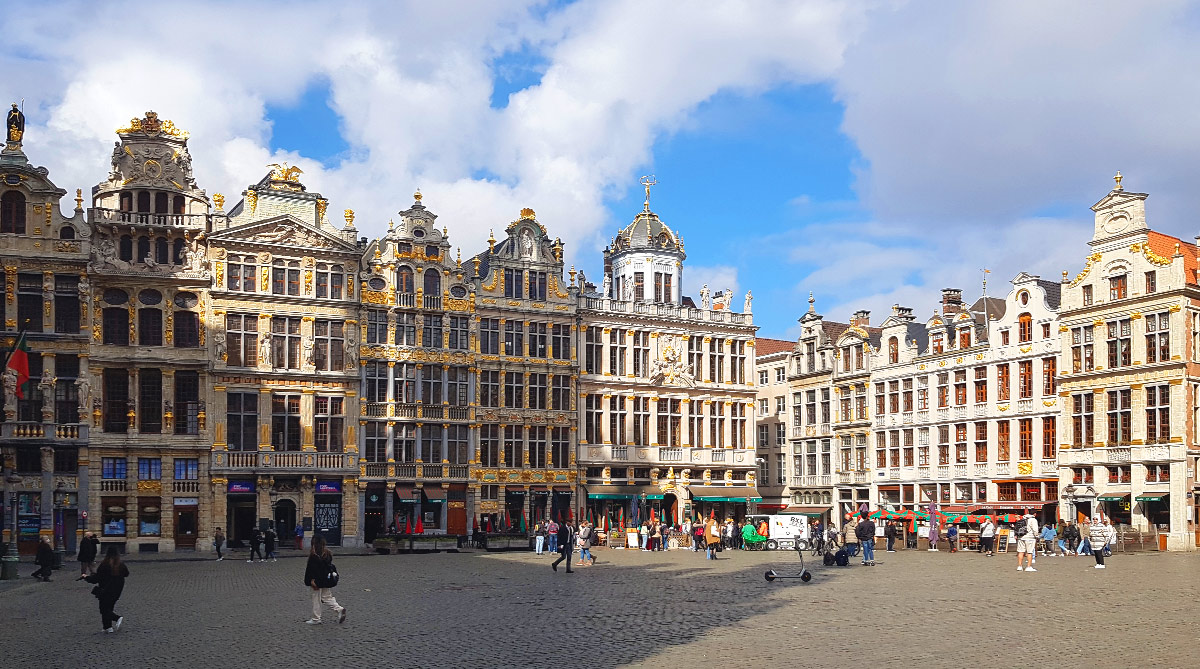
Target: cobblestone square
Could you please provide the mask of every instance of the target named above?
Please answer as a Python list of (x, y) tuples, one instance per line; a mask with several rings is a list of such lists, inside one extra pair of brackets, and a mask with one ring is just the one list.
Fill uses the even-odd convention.
[(1052, 657), (1102, 666), (1190, 666), (1196, 634), (1191, 612), (1200, 593), (1197, 557), (1183, 554), (1116, 555), (1107, 570), (1095, 570), (1091, 558), (1041, 558), (1036, 573), (1016, 573), (1014, 554), (986, 558), (979, 555), (917, 552), (880, 553), (878, 567), (832, 568), (808, 562), (814, 580), (764, 581), (765, 570), (796, 574), (800, 565), (794, 553), (724, 552), (715, 563), (689, 551), (650, 553), (599, 549), (596, 567), (577, 567), (574, 574), (550, 571), (550, 558), (526, 553), (480, 553), (337, 557), (343, 580), (334, 593), (350, 614), (345, 624), (304, 625), (310, 598), (301, 583), (304, 561), (296, 552), (274, 562), (249, 564), (237, 557), (221, 562), (129, 562), (132, 574), (116, 611), (128, 617), (118, 634), (103, 635), (89, 584), (74, 582), (76, 563), (69, 563), (48, 585), (27, 578), (32, 566), (22, 564), (22, 581), (0, 584), (0, 612), (10, 649), (6, 667), (190, 666), (321, 666), (522, 667), (567, 662), (587, 666), (815, 666), (879, 664), (936, 666), (1029, 665)]

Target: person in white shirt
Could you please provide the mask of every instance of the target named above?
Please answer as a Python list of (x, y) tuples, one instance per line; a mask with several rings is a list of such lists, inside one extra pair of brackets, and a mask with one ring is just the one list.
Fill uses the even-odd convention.
[(980, 533), (980, 551), (989, 557), (994, 556), (995, 526), (990, 517), (986, 517), (981, 526)]
[(1039, 530), (1036, 518), (1031, 514), (1026, 513), (1022, 520), (1018, 521), (1016, 526), (1017, 540), (1017, 570), (1030, 572), (1037, 571), (1033, 566), (1033, 556), (1036, 551)]

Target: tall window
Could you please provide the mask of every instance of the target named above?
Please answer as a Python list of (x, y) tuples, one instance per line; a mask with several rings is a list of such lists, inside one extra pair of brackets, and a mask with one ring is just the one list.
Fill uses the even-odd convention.
[(441, 315), (427, 315), (424, 316), (421, 345), (426, 348), (437, 349), (443, 348), (443, 321)]
[(1010, 398), (1010, 366), (1006, 364), (997, 365), (997, 399), (1000, 401), (1008, 401)]
[(257, 366), (257, 345), (258, 341), (257, 332), (258, 319), (257, 315), (226, 314), (227, 365), (232, 366)]
[(480, 465), (484, 467), (498, 467), (500, 463), (499, 453), (500, 451), (500, 426), (495, 424), (484, 424), (480, 426), (480, 434), (479, 438), (480, 444)]
[(632, 355), (633, 371), (633, 375), (639, 377), (644, 377), (649, 375), (649, 356), (650, 332), (639, 330), (633, 333)]
[[(645, 446), (650, 444), (650, 409), (649, 398), (645, 397), (633, 397), (633, 423), (632, 444), (636, 445)], [(715, 407), (716, 402), (712, 403)]]
[(363, 426), (364, 442), (364, 448), (363, 457), (369, 462), (378, 463), (387, 462), (387, 423), (376, 421), (369, 421)]
[(543, 271), (527, 271), (528, 285), (528, 291), (529, 299), (537, 301), (545, 301), (547, 293), (547, 273)]
[[(78, 388), (75, 384), (79, 374), (79, 356), (71, 354), (60, 354), (55, 357), (55, 373), (57, 380), (54, 389), (55, 423), (60, 424), (75, 424), (80, 422)], [(68, 471), (73, 471), (77, 468), (72, 466)], [(59, 468), (55, 471), (67, 471)]]
[(295, 261), (287, 262), (280, 260), (276, 260), (272, 269), (272, 293), (279, 295), (300, 295), (300, 276), (299, 263)]
[(730, 349), (730, 383), (737, 384), (746, 384), (746, 355), (745, 351), (746, 347), (746, 341), (736, 340), (732, 342)]
[(460, 424), (446, 425), (446, 450), (445, 457), (450, 464), (463, 465), (468, 464), (470, 458), (468, 453), (469, 447), (468, 436), (469, 426)]
[(986, 463), (988, 460), (988, 426), (987, 422), (975, 422), (975, 463)]
[(1056, 417), (1042, 417), (1043, 456), (1041, 457), (1045, 460), (1053, 460), (1056, 458), (1057, 446), (1057, 434), (1056, 436), (1057, 421)]
[(673, 447), (681, 445), (681, 426), (682, 422), (681, 403), (679, 399), (673, 399), (659, 398), (658, 403), (657, 430), (657, 443), (663, 447)]
[(1002, 420), (997, 422), (997, 460), (1000, 462), (1008, 462), (1010, 459), (1011, 437), (1011, 423), (1007, 420)]
[(396, 317), (395, 344), (402, 346), (417, 346), (416, 327), (416, 315), (412, 313), (398, 313)]
[(299, 451), (301, 447), (300, 402), (300, 395), (272, 394), (272, 427), (271, 444), (275, 451)]
[(955, 425), (955, 464), (965, 464), (968, 460), (968, 455), (967, 438), (968, 432), (967, 423)]
[(1056, 368), (1057, 358), (1052, 357), (1042, 358), (1043, 386), (1043, 396), (1053, 396), (1056, 392)]
[(162, 310), (155, 307), (138, 309), (138, 345), (143, 346), (161, 346), (163, 341), (162, 316)]
[(609, 428), (608, 439), (614, 445), (623, 445), (627, 444), (626, 426), (626, 397), (619, 395), (613, 395), (609, 397)]
[(1018, 343), (1025, 343), (1031, 342), (1033, 337), (1033, 327), (1032, 318), (1029, 313), (1023, 313), (1018, 316)]
[(199, 435), (199, 410), (200, 402), (199, 373), (195, 371), (177, 371), (175, 377), (174, 397), (175, 401), (175, 421), (174, 432), (178, 435)]
[(482, 407), (500, 407), (500, 387), (499, 376), (500, 372), (495, 370), (480, 370), (479, 374), (480, 380), (480, 392), (479, 405)]
[(634, 272), (634, 301), (643, 301), (645, 297), (645, 281), (643, 272)]
[(367, 333), (366, 338), (366, 343), (371, 344), (387, 344), (387, 312), (382, 310), (375, 310), (373, 309), (366, 312)]
[(17, 319), (18, 329), (36, 332), (43, 332), (43, 294), (42, 276), (35, 274), (23, 274), (18, 274), (17, 295)]
[(1129, 444), (1131, 440), (1131, 389), (1109, 391), (1107, 394), (1108, 404), (1107, 412), (1109, 427), (1108, 445), (1112, 446)]
[(228, 448), (232, 451), (246, 451), (257, 450), (258, 414), (258, 394), (254, 392), (227, 392), (227, 424)]
[(708, 445), (714, 448), (723, 448), (725, 445), (724, 430), (725, 419), (724, 412), (724, 403), (720, 401), (714, 400), (709, 406), (709, 414), (710, 440)]
[(500, 323), (499, 319), (495, 318), (482, 318), (480, 321), (479, 344), (479, 349), (481, 354), (499, 355), (500, 351), (499, 343)]
[(1082, 287), (1082, 298), (1083, 306), (1089, 306), (1093, 304), (1093, 287), (1090, 285), (1086, 285)]
[(256, 277), (257, 267), (255, 257), (250, 255), (245, 256), (229, 255), (227, 262), (227, 289), (231, 291), (256, 292)]
[(26, 234), (26, 198), (20, 191), (10, 190), (0, 196), (0, 233)]
[(1019, 397), (1023, 399), (1032, 397), (1033, 393), (1032, 361), (1022, 361), (1018, 363), (1019, 389)]
[(421, 370), (421, 401), (426, 405), (440, 405), (443, 401), (442, 369), (441, 365), (424, 365)]
[(336, 396), (316, 396), (314, 403), (315, 433), (315, 446), (317, 451), (324, 452), (341, 452), (343, 448), (344, 420), (344, 398)]
[(1156, 292), (1156, 271), (1149, 271), (1144, 274), (1145, 282), (1145, 294), (1151, 294)]
[[(56, 275), (54, 304), (55, 312), (55, 333), (62, 333), (77, 334), (80, 330), (80, 300), (78, 288), (79, 284), (79, 277), (70, 275)], [(0, 313), (1, 318), (4, 313)]]
[(584, 354), (580, 372), (584, 374), (603, 374), (603, 346), (601, 330), (595, 327), (589, 327), (584, 332)]
[(944, 350), (944, 334), (939, 332), (932, 334), (931, 343), (931, 353), (936, 354), (942, 353)]
[(1109, 278), (1110, 296), (1109, 301), (1123, 299), (1127, 297), (1127, 275), (1121, 275)]
[(363, 401), (369, 403), (387, 402), (388, 380), (388, 369), (385, 362), (378, 361), (368, 361), (363, 365), (365, 382), (364, 389)]
[(141, 368), (138, 372), (139, 411), (138, 415), (139, 423), (138, 428), (141, 433), (156, 434), (162, 432), (162, 379), (161, 370), (154, 368)]
[(138, 458), (138, 480), (161, 480), (162, 476), (161, 469), (161, 458)]
[(413, 463), (416, 459), (416, 426), (410, 423), (397, 423), (394, 428), (393, 450), (395, 461), (405, 463)]
[(1028, 418), (1018, 420), (1019, 436), (1019, 452), (1018, 456), (1020, 460), (1031, 460), (1033, 449), (1033, 420)]
[(126, 432), (129, 424), (128, 418), (129, 404), (129, 379), (128, 372), (124, 369), (117, 369), (105, 368), (103, 372), (104, 396), (103, 402), (104, 410), (104, 432)]
[(513, 269), (509, 268), (504, 270), (504, 296), (508, 298), (520, 299), (524, 297), (523, 285), (524, 271), (519, 269)]
[(519, 372), (505, 372), (505, 407), (510, 408), (524, 408), (524, 383), (523, 374)]
[(273, 367), (277, 369), (299, 369), (301, 364), (300, 357), (300, 318), (274, 317), (271, 320), (271, 351)]
[(553, 359), (566, 360), (570, 358), (570, 326), (566, 324), (553, 324), (551, 327), (550, 337), (551, 347), (550, 355)]
[(1146, 340), (1146, 362), (1149, 363), (1170, 361), (1170, 349), (1169, 312), (1164, 312), (1159, 314), (1150, 314), (1145, 316)]
[(451, 406), (467, 406), (469, 380), (469, 375), (468, 368), (460, 366), (447, 366), (446, 371), (447, 382), (446, 387), (446, 402)]
[(342, 266), (319, 264), (317, 268), (316, 277), (315, 296), (319, 298), (326, 298), (338, 300), (343, 299), (345, 277)]
[(888, 360), (890, 364), (898, 364), (898, 338), (892, 336), (888, 341)]
[(987, 400), (987, 367), (976, 367), (974, 376), (975, 380), (975, 403), (985, 403)]
[[(411, 296), (415, 294), (415, 284), (413, 270), (407, 266), (402, 266), (398, 268), (396, 278), (396, 291), (398, 295)], [(401, 299), (399, 300), (402, 306), (413, 306), (411, 297), (407, 300)]]
[(569, 410), (570, 406), (570, 384), (571, 378), (569, 375), (559, 374), (553, 377), (551, 388), (551, 403), (550, 408), (554, 410)]
[(971, 331), (970, 327), (964, 327), (959, 330), (958, 346), (963, 349), (971, 347)]
[(546, 467), (547, 445), (547, 428), (543, 426), (533, 426), (528, 429), (528, 463), (531, 468), (543, 469)]
[(599, 444), (603, 441), (602, 432), (602, 411), (601, 396), (597, 394), (589, 394), (584, 397), (584, 404), (583, 425), (584, 439), (591, 444)]
[(692, 374), (696, 380), (700, 380), (704, 378), (703, 372), (704, 356), (703, 337), (698, 335), (688, 337), (688, 361), (690, 368)]
[(717, 337), (713, 337), (709, 343), (709, 368), (711, 375), (710, 381), (717, 383), (724, 383), (724, 341)]
[(421, 433), (420, 458), (423, 463), (439, 463), (443, 460), (442, 451), (442, 442), (444, 429), (442, 425), (427, 423), (421, 426)]
[(612, 329), (609, 333), (610, 338), (609, 345), (609, 370), (612, 375), (617, 376), (623, 376), (625, 372), (626, 343), (625, 331), (621, 329)]
[(1093, 329), (1090, 325), (1072, 328), (1072, 371), (1077, 373), (1083, 371), (1090, 371), (1094, 370), (1093, 341)]
[(949, 407), (949, 374), (945, 372), (937, 374), (937, 406), (940, 408)]
[(1106, 323), (1108, 355), (1108, 367), (1112, 369), (1131, 365), (1131, 323), (1129, 319), (1116, 320)]
[(198, 458), (174, 458), (174, 480), (198, 480)]
[(191, 311), (176, 311), (173, 318), (173, 339), (175, 348), (194, 348), (199, 347), (199, 313)]
[(522, 322), (518, 320), (509, 320), (504, 323), (504, 354), (507, 356), (524, 356), (523, 330), (524, 326)]
[(547, 375), (543, 373), (531, 373), (528, 377), (528, 407), (532, 409), (546, 409), (548, 390), (548, 382)]
[(449, 336), (448, 347), (452, 350), (466, 350), (469, 345), (469, 337), (468, 332), (469, 322), (469, 318), (465, 316), (449, 316)]
[(1147, 426), (1146, 439), (1147, 443), (1166, 443), (1170, 441), (1170, 385), (1160, 385), (1146, 387), (1146, 416)]
[(955, 401), (955, 406), (963, 406), (967, 404), (967, 370), (957, 370), (955, 373), (955, 383), (954, 387)]
[(547, 336), (547, 324), (543, 322), (531, 322), (528, 327), (528, 356), (538, 358), (544, 358), (548, 357), (547, 350), (548, 337)]
[(393, 370), (394, 389), (393, 394), (394, 401), (404, 403), (417, 403), (417, 396), (416, 363), (398, 363)]
[(1090, 447), (1094, 442), (1094, 395), (1090, 392), (1086, 392), (1072, 395), (1073, 445), (1077, 447)]
[(102, 479), (108, 480), (123, 479), (127, 478), (127, 460), (124, 458), (110, 457), (102, 457)]
[(524, 428), (520, 426), (509, 425), (504, 427), (503, 458), (504, 466), (509, 467), (521, 467), (522, 465)]
[(344, 321), (316, 320), (314, 324), (314, 348), (313, 361), (317, 371), (340, 371), (345, 368), (344, 359)]
[(570, 466), (570, 446), (569, 437), (570, 433), (568, 428), (561, 427), (551, 428), (550, 435), (551, 461), (551, 466), (555, 468), (562, 469), (566, 468)]

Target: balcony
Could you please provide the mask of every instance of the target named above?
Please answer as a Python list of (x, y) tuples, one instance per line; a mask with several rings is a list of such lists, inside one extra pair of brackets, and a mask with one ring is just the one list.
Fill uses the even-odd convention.
[(1028, 413), (1032, 412), (1033, 408), (1033, 399), (1021, 399), (1017, 401), (1017, 413)]
[(228, 452), (219, 451), (211, 453), (211, 469), (216, 470), (286, 470), (290, 471), (345, 470), (355, 470), (356, 458), (353, 454), (304, 451), (277, 452), (273, 451), (232, 451)]
[(945, 421), (950, 419), (950, 408), (937, 408), (936, 411), (936, 420), (940, 422)]
[(401, 307), (415, 307), (416, 301), (414, 293), (396, 293), (395, 297), (397, 305)]
[(713, 449), (711, 453), (711, 461), (714, 463), (722, 463), (726, 462), (726, 456), (728, 452), (726, 449)]
[(837, 472), (837, 482), (840, 484), (848, 484), (852, 482), (853, 478), (853, 472)]
[(989, 465), (986, 463), (976, 463), (974, 466), (974, 477), (979, 478), (986, 478), (990, 476), (989, 469)]
[(370, 418), (376, 418), (387, 417), (387, 413), (388, 403), (363, 403), (363, 415)]
[(954, 415), (956, 419), (965, 419), (967, 416), (967, 406), (955, 406), (954, 409)]
[(624, 461), (628, 460), (628, 446), (615, 446), (611, 448), (611, 460)]
[(678, 305), (648, 302), (634, 302), (603, 298), (585, 298), (582, 305), (584, 309), (622, 313), (635, 313), (695, 321), (728, 322), (739, 324), (749, 324), (753, 322), (751, 314), (747, 314), (692, 308)]
[(421, 418), (430, 419), (440, 419), (444, 418), (443, 406), (434, 406), (420, 405), (420, 412)]
[(195, 494), (200, 492), (200, 485), (198, 480), (177, 480), (172, 482), (172, 492), (178, 494)]
[(950, 465), (939, 465), (937, 468), (937, 478), (942, 479), (948, 479), (950, 476)]
[(676, 464), (703, 469), (712, 466), (741, 466), (749, 468), (755, 466), (755, 452), (751, 449), (730, 449), (699, 447), (662, 447), (631, 445), (622, 446), (581, 444), (580, 461), (592, 464), (601, 464), (609, 462), (635, 462), (650, 466), (663, 463)]
[(986, 414), (986, 410), (987, 406), (986, 403), (979, 403), (974, 405), (973, 415), (977, 418), (984, 417)]
[(829, 475), (808, 475), (803, 477), (803, 485), (807, 487), (829, 487), (832, 483), (832, 477)]
[(416, 479), (416, 466), (412, 464), (398, 464), (395, 468), (397, 478), (406, 479)]
[(101, 492), (125, 492), (127, 489), (127, 481), (124, 479), (102, 479), (100, 487)]
[(85, 423), (79, 423), (55, 424), (29, 421), (27, 422), (10, 422), (0, 423), (0, 438), (9, 439), (52, 439), (70, 442), (87, 441), (89, 425)]
[(441, 478), (443, 474), (443, 469), (441, 465), (420, 465), (421, 477), (424, 478)]
[(868, 473), (864, 471), (858, 471), (854, 473), (854, 483), (858, 484), (868, 483)]
[(447, 419), (452, 420), (469, 420), (469, 407), (451, 406), (447, 408)]
[(422, 305), (424, 309), (431, 310), (440, 310), (442, 306), (442, 297), (439, 295), (422, 295)]
[(916, 412), (916, 422), (921, 423), (926, 423), (929, 419), (927, 410), (921, 410)]
[(196, 229), (202, 229), (206, 226), (207, 214), (174, 214), (124, 211), (96, 207), (90, 209), (90, 220), (104, 224), (126, 224), (151, 228), (178, 227)]
[(369, 462), (362, 465), (363, 476), (374, 478), (385, 478), (388, 474), (388, 464), (380, 462)]
[(1042, 460), (1039, 464), (1039, 470), (1042, 475), (1056, 475), (1058, 470), (1058, 464), (1056, 460)]
[(676, 447), (677, 448), (659, 448), (659, 459), (665, 462), (679, 462), (683, 460), (683, 451), (684, 449)]
[(888, 479), (893, 480), (900, 480), (900, 469), (895, 467), (888, 469)]
[(966, 479), (968, 476), (968, 468), (966, 464), (955, 464), (953, 471), (953, 477), (957, 479)]
[(904, 412), (902, 415), (902, 424), (909, 425), (913, 423), (913, 412)]
[(917, 474), (919, 479), (926, 480), (930, 478), (930, 466), (919, 466), (917, 469)]
[(1106, 449), (1097, 453), (1098, 459), (1102, 458), (1105, 462), (1126, 463), (1131, 462), (1132, 449), (1128, 447), (1115, 447)]

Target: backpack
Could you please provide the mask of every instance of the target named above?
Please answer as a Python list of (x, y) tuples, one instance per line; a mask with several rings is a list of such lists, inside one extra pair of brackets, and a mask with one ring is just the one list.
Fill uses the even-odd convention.
[(339, 575), (336, 567), (332, 560), (332, 555), (329, 561), (325, 563), (327, 572), (323, 585), (321, 587), (329, 588), (336, 587), (339, 581)]
[(1025, 537), (1028, 533), (1028, 523), (1026, 519), (1022, 519), (1017, 525), (1014, 529), (1014, 533), (1017, 538), (1021, 538)]
[(831, 552), (825, 552), (823, 558), (823, 564), (826, 566), (831, 566), (835, 564), (836, 560), (835, 555)]
[(836, 565), (841, 567), (848, 566), (849, 562), (849, 555), (845, 548), (838, 550), (835, 556)]

